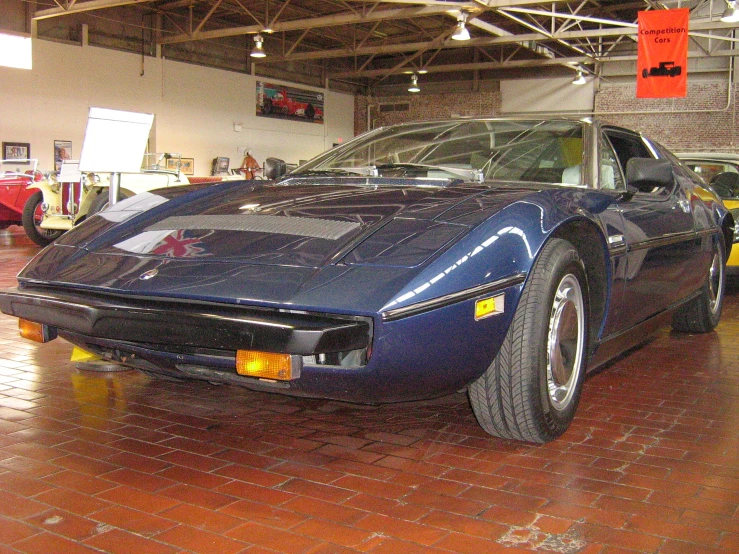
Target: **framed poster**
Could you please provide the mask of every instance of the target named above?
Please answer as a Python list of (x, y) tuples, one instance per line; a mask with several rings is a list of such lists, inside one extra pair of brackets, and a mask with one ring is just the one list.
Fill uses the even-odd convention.
[(2, 158), (6, 160), (19, 160), (18, 163), (29, 163), (28, 161), (19, 161), (21, 160), (28, 160), (30, 157), (30, 143), (10, 142), (2, 142)]
[(186, 175), (194, 175), (194, 158), (171, 158), (167, 160), (166, 165), (167, 170), (177, 171), (179, 165), (179, 170)]
[(54, 157), (55, 171), (60, 171), (62, 166), (63, 161), (73, 159), (72, 150), (72, 141), (60, 140), (54, 140)]
[(324, 93), (260, 81), (256, 81), (256, 97), (257, 101), (256, 112), (257, 116), (323, 124), (324, 116)]
[(183, 174), (188, 175), (194, 175), (194, 158), (182, 158), (180, 168)]

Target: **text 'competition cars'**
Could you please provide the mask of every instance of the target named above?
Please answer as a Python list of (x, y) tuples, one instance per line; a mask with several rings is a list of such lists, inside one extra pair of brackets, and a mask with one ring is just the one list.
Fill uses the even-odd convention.
[(569, 427), (577, 406), (585, 373), (645, 339), (647, 333), (671, 318), (675, 330), (706, 333), (718, 324), (722, 306), (725, 260), (732, 246), (734, 221), (719, 199), (662, 147), (636, 133), (588, 120), (511, 120), (491, 119), (414, 123), (376, 129), (326, 153), (284, 176), (276, 159), (265, 165), (274, 181), (226, 182), (198, 190), (144, 193), (122, 201), (75, 228), (40, 253), (19, 275), (19, 287), (0, 295), (0, 310), (20, 318), (24, 334), (43, 341), (59, 335), (88, 352), (150, 372), (243, 385), (258, 390), (370, 403), (423, 399), (467, 389), (477, 421), (492, 435), (532, 442), (552, 441)]

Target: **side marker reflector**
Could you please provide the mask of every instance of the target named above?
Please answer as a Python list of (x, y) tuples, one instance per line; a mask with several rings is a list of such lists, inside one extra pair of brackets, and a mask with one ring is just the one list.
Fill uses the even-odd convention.
[(493, 297), (478, 300), (475, 304), (475, 320), (479, 320), (493, 315), (503, 313), (504, 311), (504, 306), (505, 294), (500, 294)]
[(57, 336), (57, 328), (42, 324), (22, 319), (19, 319), (19, 332), (22, 337), (36, 342), (45, 343), (55, 339)]

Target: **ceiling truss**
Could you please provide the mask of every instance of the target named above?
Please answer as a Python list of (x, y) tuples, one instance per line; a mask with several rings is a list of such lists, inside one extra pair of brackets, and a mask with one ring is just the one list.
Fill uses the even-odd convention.
[[(55, 38), (63, 29), (86, 24), (92, 35), (111, 42), (116, 32), (125, 36), (119, 42), (130, 45), (140, 40), (142, 53), (155, 45), (166, 57), (207, 64), (209, 59), (218, 66), (272, 75), (293, 76), (299, 82), (316, 75), (362, 90), (408, 82), (407, 73), (429, 74), (424, 79), (442, 84), (531, 75), (536, 67), (535, 75), (571, 74), (578, 68), (597, 75), (608, 62), (633, 62), (636, 54), (636, 22), (638, 11), (682, 7), (690, 8), (691, 58), (726, 60), (736, 55), (735, 25), (719, 21), (726, 4), (725, 0), (643, 1), (584, 0), (544, 2), (537, 0), (190, 0), (37, 0), (32, 17), (34, 31), (41, 37)], [(248, 55), (255, 35), (262, 35), (267, 57), (254, 66)], [(472, 39), (461, 41), (451, 39), (461, 12)]]

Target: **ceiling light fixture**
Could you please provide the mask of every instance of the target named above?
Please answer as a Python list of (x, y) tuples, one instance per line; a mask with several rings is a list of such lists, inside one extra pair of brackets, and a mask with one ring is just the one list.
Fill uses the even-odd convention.
[(578, 67), (577, 72), (577, 74), (575, 78), (572, 82), (573, 85), (582, 85), (586, 84), (586, 80), (582, 69)]
[(409, 88), (408, 89), (409, 92), (415, 93), (420, 92), (420, 88), (418, 85), (418, 76), (414, 73), (411, 77), (411, 84)]
[(726, 0), (727, 7), (720, 19), (723, 22), (730, 23), (734, 23), (739, 22), (739, 8), (737, 5), (737, 1)]
[(470, 40), (470, 36), (469, 32), (466, 27), (466, 22), (468, 17), (468, 13), (462, 12), (457, 16), (457, 25), (455, 30), (451, 37), (454, 40), (463, 41)]
[(263, 38), (260, 33), (254, 36), (255, 48), (250, 52), (250, 56), (256, 58), (262, 58), (267, 57), (263, 47)]

